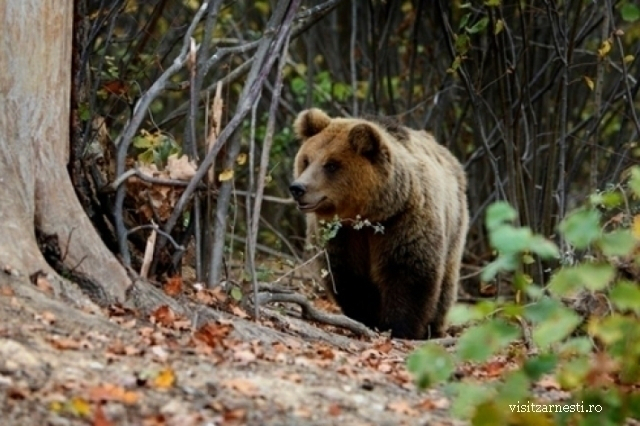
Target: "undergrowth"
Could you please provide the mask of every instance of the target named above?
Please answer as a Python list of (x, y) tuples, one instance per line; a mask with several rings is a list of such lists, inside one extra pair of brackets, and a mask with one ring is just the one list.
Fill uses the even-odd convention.
[[(640, 199), (640, 167), (631, 169), (626, 184), (609, 191), (593, 195), (583, 206), (569, 214), (559, 225), (558, 232), (566, 249), (561, 254), (557, 245), (527, 228), (512, 225), (518, 214), (508, 203), (498, 202), (488, 208), (485, 222), (496, 257), (483, 271), (482, 279), (487, 282), (497, 276), (510, 277), (516, 296), (513, 301), (487, 300), (472, 306), (458, 305), (451, 310), (449, 318), (452, 325), (467, 326), (452, 352), (435, 343), (427, 343), (411, 355), (407, 363), (420, 389), (442, 384), (453, 399), (452, 411), (458, 417), (470, 419), (473, 425), (517, 424), (522, 425), (620, 425), (630, 418), (640, 419), (640, 289), (635, 269), (640, 270), (640, 216), (633, 212)], [(510, 360), (496, 380), (466, 378), (457, 380), (454, 372), (465, 366), (486, 364), (497, 358)], [(560, 265), (547, 283), (534, 283), (524, 268), (534, 255)], [(545, 400), (539, 391), (541, 380), (555, 384), (560, 401)]]

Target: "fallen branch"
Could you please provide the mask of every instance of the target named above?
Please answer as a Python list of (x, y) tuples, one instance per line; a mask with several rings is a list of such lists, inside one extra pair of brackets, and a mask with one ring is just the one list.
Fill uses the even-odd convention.
[[(149, 183), (170, 186), (186, 187), (189, 183), (189, 181), (174, 179), (155, 178), (142, 172), (136, 167), (129, 170), (124, 173), (108, 186), (104, 189), (114, 190), (113, 191), (117, 190), (120, 185), (130, 178), (134, 176), (141, 180)], [(207, 189), (204, 184), (200, 184), (195, 188), (203, 190)]]
[(257, 297), (257, 306), (269, 303), (277, 302), (298, 304), (301, 308), (303, 318), (330, 325), (346, 329), (358, 335), (373, 338), (377, 334), (361, 323), (354, 320), (343, 315), (336, 315), (321, 311), (312, 306), (309, 300), (301, 294), (297, 293), (288, 294), (284, 293), (260, 292)]

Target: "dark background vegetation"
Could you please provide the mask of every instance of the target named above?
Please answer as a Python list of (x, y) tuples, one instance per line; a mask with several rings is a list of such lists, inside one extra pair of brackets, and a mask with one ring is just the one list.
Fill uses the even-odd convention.
[[(631, 0), (493, 1), (347, 0), (330, 2), (332, 7), (308, 20), (305, 27), (295, 27), (284, 60), (282, 91), (278, 102), (265, 193), (271, 197), (263, 203), (257, 249), (281, 252), (283, 258), (300, 259), (303, 247), (304, 219), (287, 200), (293, 159), (298, 147), (289, 129), (297, 112), (314, 105), (340, 117), (368, 113), (390, 115), (408, 126), (430, 130), (464, 163), (469, 179), (468, 191), (472, 221), (465, 257), (466, 289), (478, 287), (477, 270), (492, 257), (483, 223), (484, 210), (491, 201), (506, 200), (518, 209), (520, 224), (551, 237), (560, 219), (591, 192), (618, 185), (626, 168), (637, 162), (640, 127), (637, 92), (640, 86), (640, 25), (632, 24)], [(189, 0), (76, 0), (75, 93), (78, 122), (73, 143), (84, 167), (73, 172), (85, 208), (111, 248), (118, 252), (118, 239), (113, 214), (114, 194), (96, 189), (114, 178), (114, 147), (133, 113), (134, 105), (179, 55), (185, 33), (201, 3)], [(207, 129), (205, 107), (211, 103), (217, 82), (222, 81), (223, 127), (232, 117), (247, 82), (248, 63), (255, 55), (271, 15), (284, 1), (221, 1), (208, 49), (210, 55), (225, 51), (209, 70), (198, 74), (197, 88), (201, 95), (196, 115), (189, 109), (191, 80), (186, 67), (174, 75), (161, 95), (153, 101), (139, 129), (164, 134), (170, 146), (157, 147), (155, 160), (161, 167), (168, 151), (191, 142), (190, 119), (194, 117), (198, 158), (202, 160)], [(235, 160), (254, 146), (258, 160), (266, 137), (270, 103), (277, 92), (274, 66), (255, 106), (255, 137), (252, 145), (250, 115), (220, 152), (215, 163), (217, 173), (234, 163), (235, 175), (230, 181), (217, 182), (199, 196), (203, 239), (198, 277), (215, 282), (221, 277), (220, 268), (210, 269), (211, 247), (221, 212), (226, 212), (224, 257), (229, 258), (231, 241), (235, 252), (244, 252), (246, 230), (244, 193), (249, 183), (249, 163)], [(128, 196), (123, 204), (127, 228), (145, 224), (136, 213), (139, 202)], [(174, 229), (174, 236), (184, 243), (194, 232), (192, 209)], [(157, 274), (175, 269), (176, 254), (168, 250), (154, 267)], [(538, 261), (526, 267), (538, 283), (545, 279), (545, 266)], [(145, 233), (130, 234), (129, 246), (139, 252), (144, 249)], [(206, 29), (203, 21), (193, 34), (197, 43), (202, 43)], [(303, 1), (298, 15), (325, 2)], [(140, 153), (133, 148), (129, 152), (131, 166)], [(228, 199), (218, 197), (226, 184), (230, 190)], [(574, 255), (562, 247), (564, 263)]]

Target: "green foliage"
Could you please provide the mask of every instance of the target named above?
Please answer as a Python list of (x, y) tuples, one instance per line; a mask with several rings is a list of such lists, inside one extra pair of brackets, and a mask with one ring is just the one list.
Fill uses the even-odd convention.
[(635, 4), (630, 1), (624, 3), (620, 10), (621, 16), (624, 21), (629, 22), (634, 22), (640, 19), (640, 7), (636, 4)]
[[(319, 243), (321, 247), (325, 247), (329, 240), (335, 238), (338, 232), (343, 225), (344, 220), (342, 220), (336, 216), (329, 222), (322, 220), (319, 221), (320, 228), (319, 229)], [(351, 221), (353, 229), (360, 230), (366, 227), (369, 227), (373, 229), (375, 234), (384, 234), (384, 226), (379, 223), (373, 224), (368, 219), (363, 219), (358, 215), (355, 220)]]
[(410, 356), (407, 361), (407, 369), (411, 372), (418, 378), (418, 386), (424, 388), (432, 386), (448, 379), (454, 369), (454, 360), (446, 350), (442, 346), (431, 343), (427, 343)]
[[(558, 226), (559, 233), (572, 250), (589, 250), (590, 256), (575, 264), (562, 266), (554, 272), (544, 290), (531, 282), (521, 268), (526, 254), (556, 261), (559, 253), (555, 244), (524, 227), (517, 227), (512, 224), (517, 218), (516, 211), (504, 202), (495, 203), (487, 209), (485, 224), (497, 258), (485, 268), (483, 276), (491, 279), (498, 273), (510, 273), (515, 287), (530, 297), (526, 306), (517, 302), (489, 301), (472, 306), (454, 306), (449, 315), (450, 322), (455, 325), (470, 324), (460, 337), (454, 353), (449, 354), (432, 342), (412, 354), (407, 366), (415, 376), (417, 384), (421, 389), (445, 381), (445, 389), (453, 397), (452, 410), (455, 415), (470, 419), (474, 425), (513, 424), (542, 424), (615, 425), (624, 424), (626, 418), (638, 418), (640, 414), (640, 392), (619, 387), (614, 383), (631, 384), (640, 382), (640, 287), (638, 283), (620, 279), (612, 259), (635, 260), (638, 230), (630, 228), (631, 220), (618, 221), (617, 229), (609, 230), (603, 225), (606, 209), (620, 206), (619, 197), (614, 191), (593, 195), (589, 204), (568, 215)], [(491, 360), (492, 356), (518, 343), (522, 336), (522, 326), (529, 330), (530, 341), (536, 348), (534, 357), (520, 359), (519, 368), (503, 374), (502, 381), (482, 384), (466, 381), (459, 383), (446, 383), (455, 366), (450, 361), (483, 363)], [(551, 377), (564, 389), (571, 392), (571, 401), (545, 406), (551, 410), (544, 414), (528, 411), (537, 400), (530, 390), (532, 384), (544, 377)], [(582, 295), (598, 296), (592, 300), (606, 300), (613, 311), (605, 315), (593, 312), (587, 321), (565, 302), (566, 298), (576, 299)], [(632, 194), (626, 194), (625, 199), (640, 197), (640, 167), (631, 170), (628, 187)], [(601, 383), (611, 383), (612, 378), (616, 381), (606, 389)], [(444, 367), (440, 371), (434, 364), (436, 360)]]
[(498, 252), (499, 256), (485, 268), (482, 274), (482, 280), (488, 281), (494, 278), (499, 271), (515, 271), (520, 264), (523, 254), (532, 253), (544, 259), (557, 258), (559, 254), (557, 247), (549, 241), (538, 235), (534, 235), (530, 229), (525, 227), (515, 227), (510, 223), (518, 217), (516, 211), (505, 202), (498, 202), (488, 207), (485, 224), (489, 231), (490, 243)]
[(181, 151), (181, 147), (176, 142), (176, 141), (167, 135), (156, 133), (152, 134), (143, 130), (140, 135), (136, 136), (133, 140), (133, 146), (137, 152), (137, 157), (138, 161), (144, 164), (155, 164), (160, 169), (166, 167), (168, 156), (175, 154), (180, 155)]

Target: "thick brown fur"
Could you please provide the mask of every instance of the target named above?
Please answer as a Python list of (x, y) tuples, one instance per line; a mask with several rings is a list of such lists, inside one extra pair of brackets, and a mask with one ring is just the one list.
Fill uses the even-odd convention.
[[(326, 247), (330, 264), (322, 266), (332, 273), (324, 278), (326, 287), (346, 315), (380, 331), (390, 330), (394, 337), (416, 339), (440, 337), (445, 333), (445, 316), (456, 298), (461, 259), (468, 227), (468, 211), (466, 193), (466, 179), (462, 166), (454, 156), (428, 133), (407, 128), (387, 118), (331, 118), (321, 110), (312, 109), (300, 112), (294, 124), (295, 134), (303, 141), (295, 160), (294, 181), (291, 188), (300, 210), (307, 213), (308, 237), (316, 237), (320, 220), (332, 221), (336, 215), (343, 224), (336, 236), (328, 241)], [(382, 224), (384, 233), (376, 233), (374, 227), (352, 228), (358, 219)]]

